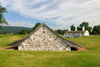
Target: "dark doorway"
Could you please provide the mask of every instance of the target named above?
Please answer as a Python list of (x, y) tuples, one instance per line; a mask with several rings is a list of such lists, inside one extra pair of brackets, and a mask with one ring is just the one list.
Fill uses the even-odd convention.
[(75, 47), (71, 47), (71, 51), (76, 51), (79, 50)]

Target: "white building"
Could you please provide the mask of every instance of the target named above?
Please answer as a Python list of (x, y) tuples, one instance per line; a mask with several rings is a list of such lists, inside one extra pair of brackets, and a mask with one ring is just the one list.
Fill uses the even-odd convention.
[(89, 34), (88, 30), (85, 30), (85, 27), (82, 27), (82, 31), (77, 31), (77, 27), (76, 26), (75, 31), (71, 31), (71, 29), (70, 27), (68, 32), (67, 30), (64, 34), (64, 37), (76, 37), (85, 36), (89, 36)]

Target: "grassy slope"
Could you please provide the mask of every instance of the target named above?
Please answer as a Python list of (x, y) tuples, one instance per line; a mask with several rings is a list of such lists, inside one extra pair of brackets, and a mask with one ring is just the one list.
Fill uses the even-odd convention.
[(77, 38), (65, 38), (67, 39), (81, 45), (84, 47), (85, 47), (91, 50), (100, 50), (100, 35), (91, 35), (87, 37), (85, 36), (84, 36)]
[[(0, 50), (0, 67), (99, 67), (100, 65), (100, 53), (99, 49), (100, 51), (99, 47), (100, 49), (99, 43), (100, 45), (99, 39), (100, 41), (100, 36), (91, 36), (87, 37), (73, 38), (67, 38), (67, 39), (75, 42), (82, 45), (83, 46), (89, 49), (91, 51), (66, 51), (68, 52), (64, 51), (60, 52), (54, 51), (25, 51), (9, 50)], [(1, 36), (0, 34), (0, 47), (5, 47), (7, 44), (19, 39), (22, 38), (22, 35), (5, 36), (3, 35)]]
[(21, 35), (0, 35), (0, 48), (8, 47), (7, 46), (7, 44), (11, 43), (24, 37)]

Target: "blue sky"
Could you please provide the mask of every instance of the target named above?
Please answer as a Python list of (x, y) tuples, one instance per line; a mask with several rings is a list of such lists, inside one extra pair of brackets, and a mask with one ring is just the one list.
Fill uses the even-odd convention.
[(5, 7), (6, 7), (6, 8), (8, 12), (8, 13), (4, 15), (5, 18), (8, 22), (10, 27), (11, 26), (17, 26), (32, 27), (38, 22), (43, 22), (53, 29), (68, 29), (73, 23), (76, 27), (77, 26), (83, 22), (84, 21), (89, 22), (89, 25), (92, 26), (96, 25), (100, 25), (100, 0), (0, 0), (1, 5)]

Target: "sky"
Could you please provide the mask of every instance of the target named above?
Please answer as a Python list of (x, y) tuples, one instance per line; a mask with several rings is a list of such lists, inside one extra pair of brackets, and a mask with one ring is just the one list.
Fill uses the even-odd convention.
[(6, 8), (8, 12), (5, 14), (4, 15), (5, 18), (8, 22), (9, 26), (20, 26), (33, 28), (32, 27), (38, 22), (44, 23), (43, 22), (50, 27), (55, 30), (58, 29), (67, 29), (72, 25), (74, 24), (75, 27), (82, 23), (83, 22), (89, 22), (89, 26), (93, 27), (95, 25), (100, 25), (100, 0), (0, 0), (1, 5)]

